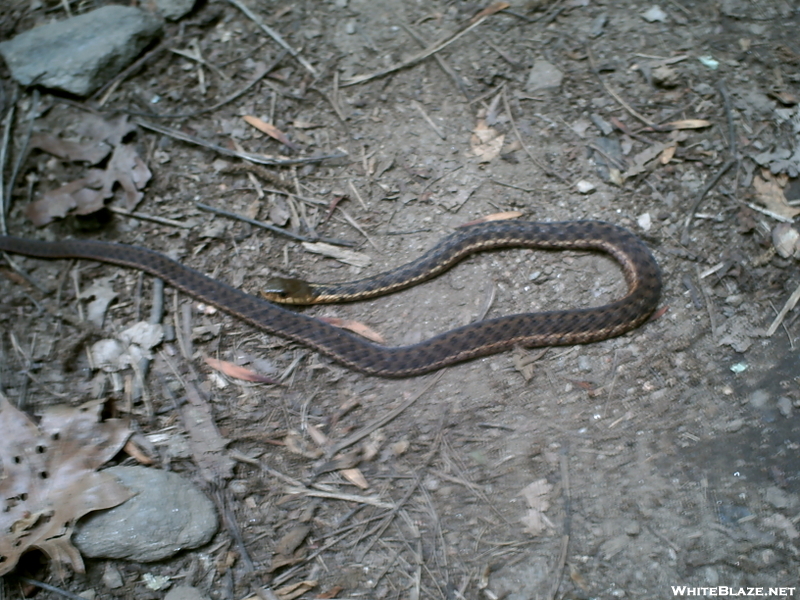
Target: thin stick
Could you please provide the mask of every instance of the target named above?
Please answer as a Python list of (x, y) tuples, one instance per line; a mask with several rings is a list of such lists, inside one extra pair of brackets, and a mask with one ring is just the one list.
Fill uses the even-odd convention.
[(429, 391), (438, 382), (445, 371), (441, 371), (431, 378), (423, 389), (395, 409), (353, 434), (335, 444), (326, 450), (326, 456), (333, 456), (341, 450), (354, 444), (394, 419), (411, 406), (421, 397)]
[(133, 121), (143, 128), (192, 144), (210, 149), (220, 154), (246, 160), (258, 164), (274, 166), (283, 166), (315, 163), (330, 159), (342, 158), (346, 156), (345, 152), (301, 158), (283, 159), (276, 159), (253, 153), (235, 151), (184, 133), (178, 130), (148, 122), (138, 118)]
[(278, 66), (288, 53), (284, 49), (271, 64), (264, 69), (260, 71), (246, 84), (242, 88), (228, 96), (222, 100), (208, 107), (193, 112), (174, 114), (161, 114), (149, 112), (125, 111), (129, 114), (151, 118), (174, 119), (178, 119), (189, 118), (215, 111), (225, 105), (237, 99), (246, 93)]
[(770, 326), (766, 333), (767, 337), (771, 337), (784, 320), (786, 314), (794, 308), (800, 299), (800, 286), (798, 286), (789, 298)]
[(292, 55), (305, 68), (314, 76), (317, 77), (318, 73), (314, 67), (309, 63), (275, 31), (264, 23), (246, 6), (238, 0), (228, 0), (228, 2), (240, 10), (258, 26), (277, 43)]
[(308, 242), (316, 242), (321, 241), (335, 245), (346, 246), (351, 247), (357, 245), (351, 241), (326, 238), (312, 237), (300, 235), (264, 222), (249, 218), (242, 215), (214, 207), (198, 202), (194, 203), (199, 209), (242, 221), (250, 224), (276, 233), (297, 241)]
[(13, 167), (6, 190), (6, 215), (10, 210), (13, 191), (17, 178), (27, 154), (35, 119), (39, 109), (40, 92), (36, 87), (32, 94), (31, 105), (28, 114), (28, 126), (23, 139), (22, 143), (19, 148), (16, 160)]
[(596, 67), (596, 64), (590, 47), (587, 43), (586, 48), (587, 56), (589, 59), (592, 70), (606, 91), (610, 95), (630, 114), (647, 125), (655, 128), (655, 123), (636, 111), (630, 106), (604, 81)]
[(139, 212), (130, 212), (120, 208), (109, 205), (108, 209), (115, 214), (117, 214), (169, 226), (186, 229), (191, 229), (192, 226), (175, 220)]
[(433, 121), (421, 105), (417, 101), (412, 101), (412, 106), (420, 112), (423, 117), (429, 125), (439, 137), (443, 140), (447, 139), (446, 135)]
[[(469, 95), (461, 79), (448, 63), (440, 56), (437, 53), (434, 57), (440, 67), (455, 83), (467, 101), (470, 100)], [(428, 46), (428, 45), (424, 38), (409, 25), (401, 21), (400, 26), (424, 48)]]
[(681, 243), (684, 245), (688, 244), (690, 240), (689, 235), (691, 228), (691, 224), (695, 213), (704, 198), (708, 193), (718, 182), (722, 177), (737, 161), (735, 158), (731, 158), (721, 168), (709, 181), (706, 186), (702, 189), (695, 199), (687, 214), (681, 239)]
[(341, 212), (345, 219), (348, 223), (362, 234), (367, 240), (377, 251), (381, 252), (380, 248), (364, 230), (341, 206), (336, 206), (337, 210)]
[(452, 36), (448, 39), (429, 48), (413, 56), (406, 60), (385, 69), (369, 74), (354, 77), (341, 83), (341, 87), (345, 87), (366, 82), (373, 79), (382, 77), (386, 75), (418, 63), (437, 53), (451, 44), (482, 23), (488, 17), (483, 17)]
[[(131, 64), (115, 77), (104, 85), (91, 96), (92, 99), (98, 98), (98, 106), (104, 106), (106, 102), (118, 85), (128, 77), (157, 56), (167, 48), (167, 41), (162, 41), (161, 43)], [(171, 42), (179, 40), (183, 36), (178, 36), (169, 40)]]
[(568, 180), (566, 178), (545, 166), (536, 159), (530, 151), (528, 147), (524, 142), (515, 121), (508, 102), (507, 100), (506, 89), (504, 85), (501, 91), (505, 111), (517, 139), (520, 144), (532, 162), (543, 171), (547, 174), (560, 180), (562, 183), (569, 184)]
[(0, 142), (0, 233), (7, 234), (7, 228), (5, 219), (7, 210), (7, 200), (4, 196), (4, 186), (3, 174), (5, 170), (6, 157), (10, 141), (11, 130), (14, 116), (17, 97), (17, 88), (15, 88), (15, 93), (7, 113), (3, 126), (3, 136)]
[(567, 458), (564, 453), (559, 456), (563, 490), (565, 501), (565, 515), (564, 532), (562, 536), (559, 557), (549, 595), (549, 600), (553, 600), (557, 594), (566, 561), (567, 554), (570, 536), (571, 522), (571, 492)]
[(728, 138), (729, 152), (731, 156), (736, 156), (737, 152), (737, 142), (731, 101), (727, 89), (723, 80), (721, 80), (718, 85), (718, 90), (723, 99), (723, 103), (726, 114), (726, 116), (728, 127)]
[(30, 578), (21, 575), (16, 577), (21, 582), (38, 587), (44, 590), (54, 593), (71, 600), (86, 600), (83, 596), (78, 595), (58, 587)]
[(377, 507), (391, 510), (396, 506), (391, 503), (384, 502), (375, 497), (367, 497), (354, 494), (344, 494), (333, 492), (314, 490), (306, 488), (287, 488), (284, 493), (295, 495), (303, 495), (313, 497), (326, 498), (371, 505)]
[(745, 205), (754, 210), (781, 222), (788, 223), (794, 223), (793, 219), (779, 214), (754, 204), (750, 202), (744, 202)]

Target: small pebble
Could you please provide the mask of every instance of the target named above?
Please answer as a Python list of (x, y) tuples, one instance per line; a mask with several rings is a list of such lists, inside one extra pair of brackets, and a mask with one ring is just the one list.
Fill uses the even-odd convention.
[(576, 188), (580, 194), (588, 194), (594, 192), (596, 188), (596, 186), (590, 182), (585, 180), (581, 180), (576, 183)]
[(790, 418), (792, 414), (792, 402), (790, 398), (783, 396), (778, 399), (777, 404), (779, 412), (786, 418)]

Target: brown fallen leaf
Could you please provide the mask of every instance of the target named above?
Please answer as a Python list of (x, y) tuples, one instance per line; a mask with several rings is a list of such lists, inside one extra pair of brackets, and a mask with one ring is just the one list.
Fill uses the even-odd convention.
[(336, 598), (337, 595), (345, 589), (341, 586), (337, 585), (330, 588), (327, 592), (322, 592), (315, 597), (319, 600), (328, 600)]
[(32, 135), (29, 143), (31, 149), (39, 149), (62, 159), (73, 162), (86, 162), (91, 165), (96, 165), (111, 153), (111, 146), (103, 141), (92, 140), (83, 143), (71, 140), (64, 140), (53, 134), (40, 133)]
[(210, 357), (203, 358), (208, 366), (230, 377), (246, 381), (258, 383), (278, 384), (279, 382), (271, 378), (244, 367), (235, 364), (228, 361), (221, 360)]
[(40, 199), (29, 204), (26, 210), (26, 216), (37, 226), (43, 226), (70, 213), (84, 215), (96, 212), (105, 206), (106, 201), (114, 196), (114, 191), (117, 184), (122, 188), (124, 198), (120, 207), (127, 211), (133, 210), (144, 196), (142, 191), (152, 175), (132, 145), (117, 145), (105, 169), (90, 169), (85, 177), (44, 193)]
[(786, 176), (773, 176), (768, 169), (762, 169), (761, 173), (761, 177), (755, 176), (753, 180), (753, 186), (755, 190), (755, 196), (758, 201), (771, 211), (789, 219), (792, 219), (800, 213), (800, 208), (789, 205), (783, 190), (787, 180)]
[(247, 123), (288, 147), (295, 151), (298, 149), (296, 145), (290, 141), (287, 135), (272, 124), (264, 121), (257, 117), (248, 115), (243, 117)]
[(331, 317), (317, 317), (322, 321), (334, 326), (351, 331), (373, 342), (381, 344), (385, 344), (386, 342), (382, 335), (365, 325), (359, 322), (354, 320)]
[(477, 13), (470, 19), (470, 23), (474, 23), (481, 19), (496, 13), (507, 8), (511, 5), (507, 2), (496, 2)]
[(485, 215), (477, 219), (459, 225), (459, 227), (465, 227), (476, 224), (494, 221), (502, 220), (515, 219), (520, 217), (524, 214), (520, 211), (505, 211), (486, 215)]
[(365, 490), (369, 488), (369, 484), (360, 469), (356, 468), (351, 468), (342, 470), (341, 473), (349, 482), (355, 485), (361, 489)]
[(318, 582), (315, 580), (307, 580), (297, 583), (291, 584), (275, 590), (275, 594), (278, 596), (279, 600), (294, 600), (317, 586)]
[(500, 154), (505, 137), (505, 135), (487, 125), (484, 119), (479, 119), (474, 130), (470, 140), (470, 144), (473, 155), (478, 157), (480, 163), (485, 163), (490, 162)]
[(659, 127), (659, 129), (673, 130), (696, 129), (708, 127), (712, 125), (710, 121), (702, 119), (688, 119), (686, 120), (680, 120), (667, 123)]
[(104, 402), (91, 402), (78, 407), (54, 406), (47, 408), (37, 424), (0, 394), (0, 461), (3, 471), (0, 488), (0, 576), (10, 572), (24, 553), (31, 549), (39, 549), (50, 558), (57, 574), (63, 579), (65, 564), (80, 574), (84, 572), (84, 565), (79, 552), (70, 540), (75, 522), (87, 513), (116, 506), (131, 497), (132, 493), (112, 475), (96, 470), (119, 452), (132, 433), (126, 422), (117, 419), (101, 420)]
[(524, 531), (534, 536), (542, 533), (551, 523), (544, 514), (549, 508), (550, 504), (549, 498), (553, 487), (546, 479), (540, 479), (532, 482), (521, 490), (520, 494), (526, 499), (529, 509), (527, 513), (523, 516), (521, 520), (525, 527)]
[(305, 551), (300, 546), (311, 531), (310, 527), (306, 525), (297, 525), (288, 531), (278, 542), (275, 548), (273, 558), (268, 572), (272, 572), (281, 567), (295, 564), (301, 561), (305, 556)]

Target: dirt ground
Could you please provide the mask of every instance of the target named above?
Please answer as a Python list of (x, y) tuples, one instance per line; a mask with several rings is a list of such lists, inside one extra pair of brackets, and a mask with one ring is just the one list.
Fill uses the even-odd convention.
[[(145, 574), (167, 576), (170, 585), (193, 584), (212, 598), (292, 597), (286, 586), (311, 581), (302, 598), (452, 599), (671, 598), (672, 586), (793, 587), (800, 581), (800, 362), (796, 309), (769, 338), (765, 332), (800, 282), (796, 261), (771, 254), (774, 219), (760, 210), (753, 178), (763, 176), (756, 154), (799, 145), (800, 9), (781, 0), (663, 1), (663, 21), (644, 18), (653, 3), (604, 1), (524, 2), (488, 18), (430, 58), (352, 86), (353, 77), (384, 70), (466, 27), (484, 5), (458, 1), (298, 0), (263, 4), (256, 11), (316, 68), (317, 78), (289, 55), (253, 90), (211, 112), (176, 120), (130, 115), (233, 149), (291, 157), (347, 152), (344, 158), (284, 168), (247, 169), (242, 161), (139, 127), (135, 141), (153, 176), (136, 211), (181, 222), (184, 228), (110, 213), (103, 220), (67, 219), (37, 230), (23, 218), (27, 203), (76, 175), (38, 151), (29, 155), (14, 191), (8, 230), (17, 235), (54, 239), (81, 237), (130, 243), (164, 251), (203, 272), (255, 293), (275, 274), (329, 282), (374, 274), (413, 259), (459, 225), (486, 215), (511, 210), (530, 220), (602, 219), (626, 227), (647, 241), (663, 269), (662, 308), (651, 322), (622, 337), (585, 346), (507, 352), (415, 379), (386, 380), (353, 373), (300, 346), (264, 334), (221, 313), (202, 314), (188, 297), (166, 290), (164, 322), (192, 333), (190, 342), (157, 347), (143, 401), (131, 399), (131, 371), (110, 375), (89, 368), (86, 335), (38, 306), (78, 316), (72, 268), (81, 288), (109, 275), (118, 297), (104, 321), (109, 336), (148, 315), (153, 281), (133, 271), (104, 265), (19, 259), (19, 264), (49, 293), (32, 300), (30, 289), (9, 275), (0, 279), (2, 390), (12, 401), (35, 407), (110, 395), (152, 443), (158, 466), (189, 476), (225, 507), (228, 522), (209, 545), (156, 564), (113, 562), (125, 585), (112, 590), (102, 584), (107, 561), (87, 560), (87, 572), (53, 584), (100, 598), (163, 598), (167, 591), (148, 588)], [(625, 293), (621, 273), (611, 258), (588, 253), (513, 250), (472, 256), (448, 274), (404, 292), (367, 302), (302, 309), (307, 314), (357, 320), (380, 332), (390, 345), (409, 344), (488, 315), (602, 304)], [(104, 103), (59, 102), (45, 93), (36, 129), (63, 132), (91, 106), (104, 113), (186, 113), (210, 107), (239, 89), (281, 50), (233, 4), (211, 0), (165, 32), (167, 48), (198, 48), (209, 65), (200, 84), (198, 63), (168, 51), (159, 52), (111, 91)], [(300, 243), (196, 207), (197, 201), (303, 233), (353, 241), (372, 263), (359, 268), (306, 251)], [(228, 479), (195, 455), (180, 408), (188, 401), (205, 405), (224, 440), (233, 475)], [(281, 385), (247, 383), (218, 374), (204, 362), (209, 355), (282, 380)], [(33, 10), (28, 2), (5, 14), (5, 34), (29, 28), (58, 2)], [(295, 152), (244, 123), (245, 114), (271, 122), (296, 144)], [(556, 89), (537, 89), (528, 74), (545, 60), (564, 77)], [(322, 452), (404, 407), (396, 416), (328, 461)], [(276, 546), (300, 530), (308, 533), (274, 570)], [(673, 130), (659, 125), (707, 119), (705, 127)], [(21, 597), (14, 575), (5, 578), (5, 598)], [(10, 147), (20, 148), (26, 124), (20, 116)], [(790, 177), (783, 191), (791, 204), (800, 188)], [(30, 107), (30, 92), (21, 93), (20, 114)], [(344, 494), (368, 497), (383, 504), (357, 502)], [(655, 160), (635, 166), (649, 147)]]

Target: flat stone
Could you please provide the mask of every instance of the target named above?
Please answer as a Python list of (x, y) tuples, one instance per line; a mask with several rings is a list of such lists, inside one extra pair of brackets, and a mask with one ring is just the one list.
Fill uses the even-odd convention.
[(164, 598), (164, 600), (208, 600), (208, 596), (203, 593), (202, 591), (197, 588), (183, 585), (174, 588), (169, 591)]
[(561, 85), (563, 78), (563, 73), (550, 62), (543, 60), (537, 60), (534, 64), (529, 75), (525, 88), (528, 93), (533, 93), (544, 90), (557, 90)]
[(162, 19), (150, 13), (133, 7), (110, 5), (81, 15), (32, 29), (0, 44), (0, 54), (5, 60), (14, 79), (24, 86), (37, 85), (83, 97), (89, 95), (128, 66), (162, 29)]
[(169, 557), (182, 550), (196, 548), (208, 542), (217, 530), (218, 523), (214, 504), (194, 484), (177, 474), (146, 467), (114, 467), (106, 469), (137, 494), (123, 504), (105, 511), (95, 512), (80, 520), (76, 526), (72, 541), (84, 556), (102, 558), (125, 559), (140, 562), (151, 562)]
[(196, 2), (195, 0), (155, 0), (155, 4), (159, 12), (167, 19), (171, 21), (175, 21), (178, 20), (187, 14), (193, 9)]

